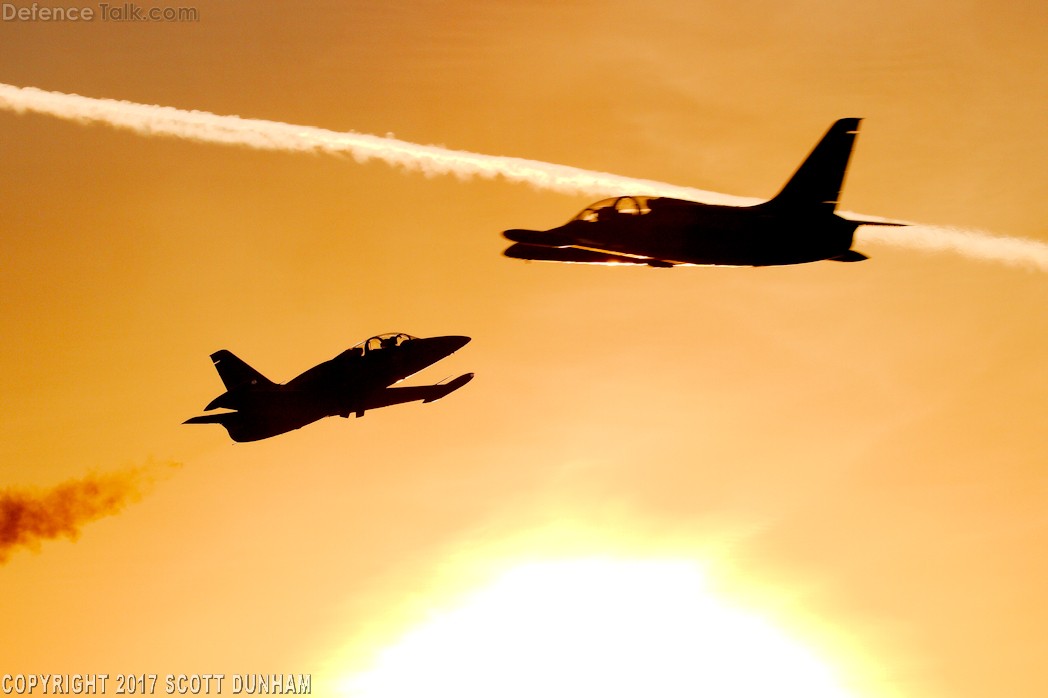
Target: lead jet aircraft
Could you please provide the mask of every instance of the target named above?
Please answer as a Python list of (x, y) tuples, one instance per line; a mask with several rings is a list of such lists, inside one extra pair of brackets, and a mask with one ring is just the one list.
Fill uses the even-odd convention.
[(222, 424), (235, 442), (256, 441), (297, 429), (328, 416), (362, 416), (368, 410), (412, 401), (433, 402), (462, 387), (473, 378), (472, 372), (435, 385), (411, 387), (389, 387), (453, 353), (470, 341), (468, 336), (448, 336), (417, 338), (400, 332), (375, 336), (308, 370), (285, 384), (274, 383), (227, 350), (216, 351), (211, 357), (227, 391), (211, 401), (204, 410), (222, 409), (231, 410), (190, 418), (185, 424)]
[(781, 191), (771, 200), (752, 206), (721, 206), (663, 197), (621, 196), (596, 202), (562, 226), (545, 231), (516, 229), (504, 231), (503, 235), (514, 243), (503, 254), (516, 259), (598, 264), (640, 264), (655, 267), (690, 265), (767, 266), (803, 263), (827, 259), (845, 262), (863, 261), (867, 256), (851, 249), (854, 232), (860, 225), (904, 225), (896, 223), (844, 219), (835, 212), (860, 119), (848, 117), (835, 122)]

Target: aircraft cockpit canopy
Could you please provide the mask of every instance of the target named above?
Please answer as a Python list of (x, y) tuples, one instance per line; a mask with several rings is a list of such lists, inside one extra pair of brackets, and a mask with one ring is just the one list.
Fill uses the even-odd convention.
[(572, 220), (591, 222), (610, 220), (620, 215), (644, 215), (651, 211), (648, 201), (651, 197), (643, 196), (623, 196), (603, 200), (593, 204), (578, 214)]
[(374, 336), (355, 346), (361, 348), (365, 354), (371, 352), (389, 348), (397, 347), (417, 338), (405, 333), (387, 333)]

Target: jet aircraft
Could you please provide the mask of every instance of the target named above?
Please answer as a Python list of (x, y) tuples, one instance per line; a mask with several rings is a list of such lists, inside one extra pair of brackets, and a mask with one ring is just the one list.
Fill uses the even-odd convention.
[(418, 338), (402, 333), (390, 333), (372, 337), (348, 349), (337, 356), (310, 369), (284, 384), (274, 383), (226, 349), (210, 355), (227, 390), (207, 405), (205, 411), (216, 409), (233, 410), (208, 414), (188, 419), (185, 424), (221, 424), (235, 442), (256, 441), (297, 429), (328, 416), (362, 416), (368, 410), (412, 401), (433, 402), (462, 387), (473, 378), (473, 373), (464, 374), (450, 381), (433, 385), (410, 387), (389, 387), (403, 379), (452, 354), (471, 340), (467, 336), (448, 336)]
[(852, 249), (854, 231), (861, 225), (904, 225), (896, 223), (844, 219), (835, 212), (860, 119), (846, 117), (835, 122), (779, 193), (771, 200), (752, 206), (713, 205), (671, 198), (646, 196), (622, 196), (602, 200), (585, 209), (566, 224), (544, 231), (513, 229), (502, 234), (514, 243), (503, 254), (516, 259), (598, 264), (637, 264), (659, 267), (693, 265), (765, 266), (795, 264), (828, 259), (844, 262), (862, 261), (868, 257)]

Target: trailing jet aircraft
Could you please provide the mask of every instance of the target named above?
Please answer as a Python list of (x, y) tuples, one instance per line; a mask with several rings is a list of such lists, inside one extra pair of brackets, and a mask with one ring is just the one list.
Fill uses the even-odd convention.
[(468, 336), (448, 336), (418, 338), (402, 333), (391, 333), (373, 337), (308, 370), (285, 384), (275, 384), (226, 349), (218, 351), (210, 356), (227, 390), (204, 407), (206, 411), (220, 408), (230, 410), (191, 418), (185, 424), (222, 424), (235, 442), (256, 441), (297, 429), (325, 417), (337, 415), (347, 418), (351, 413), (360, 418), (368, 410), (413, 401), (433, 402), (460, 388), (474, 377), (470, 372), (448, 382), (418, 387), (388, 387), (453, 353), (470, 341)]
[(605, 199), (590, 206), (566, 224), (546, 231), (512, 229), (502, 234), (514, 243), (503, 252), (506, 256), (519, 259), (592, 264), (639, 264), (657, 267), (696, 265), (766, 266), (803, 263), (827, 259), (845, 262), (863, 261), (867, 257), (851, 248), (854, 232), (860, 225), (904, 225), (899, 223), (844, 219), (835, 212), (860, 119), (846, 118), (835, 122), (781, 191), (771, 200), (752, 206), (723, 206), (663, 197), (627, 196)]

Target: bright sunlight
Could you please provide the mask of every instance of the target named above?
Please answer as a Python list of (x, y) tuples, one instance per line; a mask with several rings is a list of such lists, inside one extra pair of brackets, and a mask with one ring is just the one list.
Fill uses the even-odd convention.
[(525, 564), (512, 569), (486, 588), (465, 597), (459, 605), (435, 614), (379, 654), (369, 671), (350, 678), (342, 686), (344, 695), (362, 698), (548, 698), (622, 697), (683, 698), (849, 697), (828, 666), (802, 646), (757, 617), (726, 604), (707, 591), (702, 571), (694, 562), (681, 561), (589, 559)]

